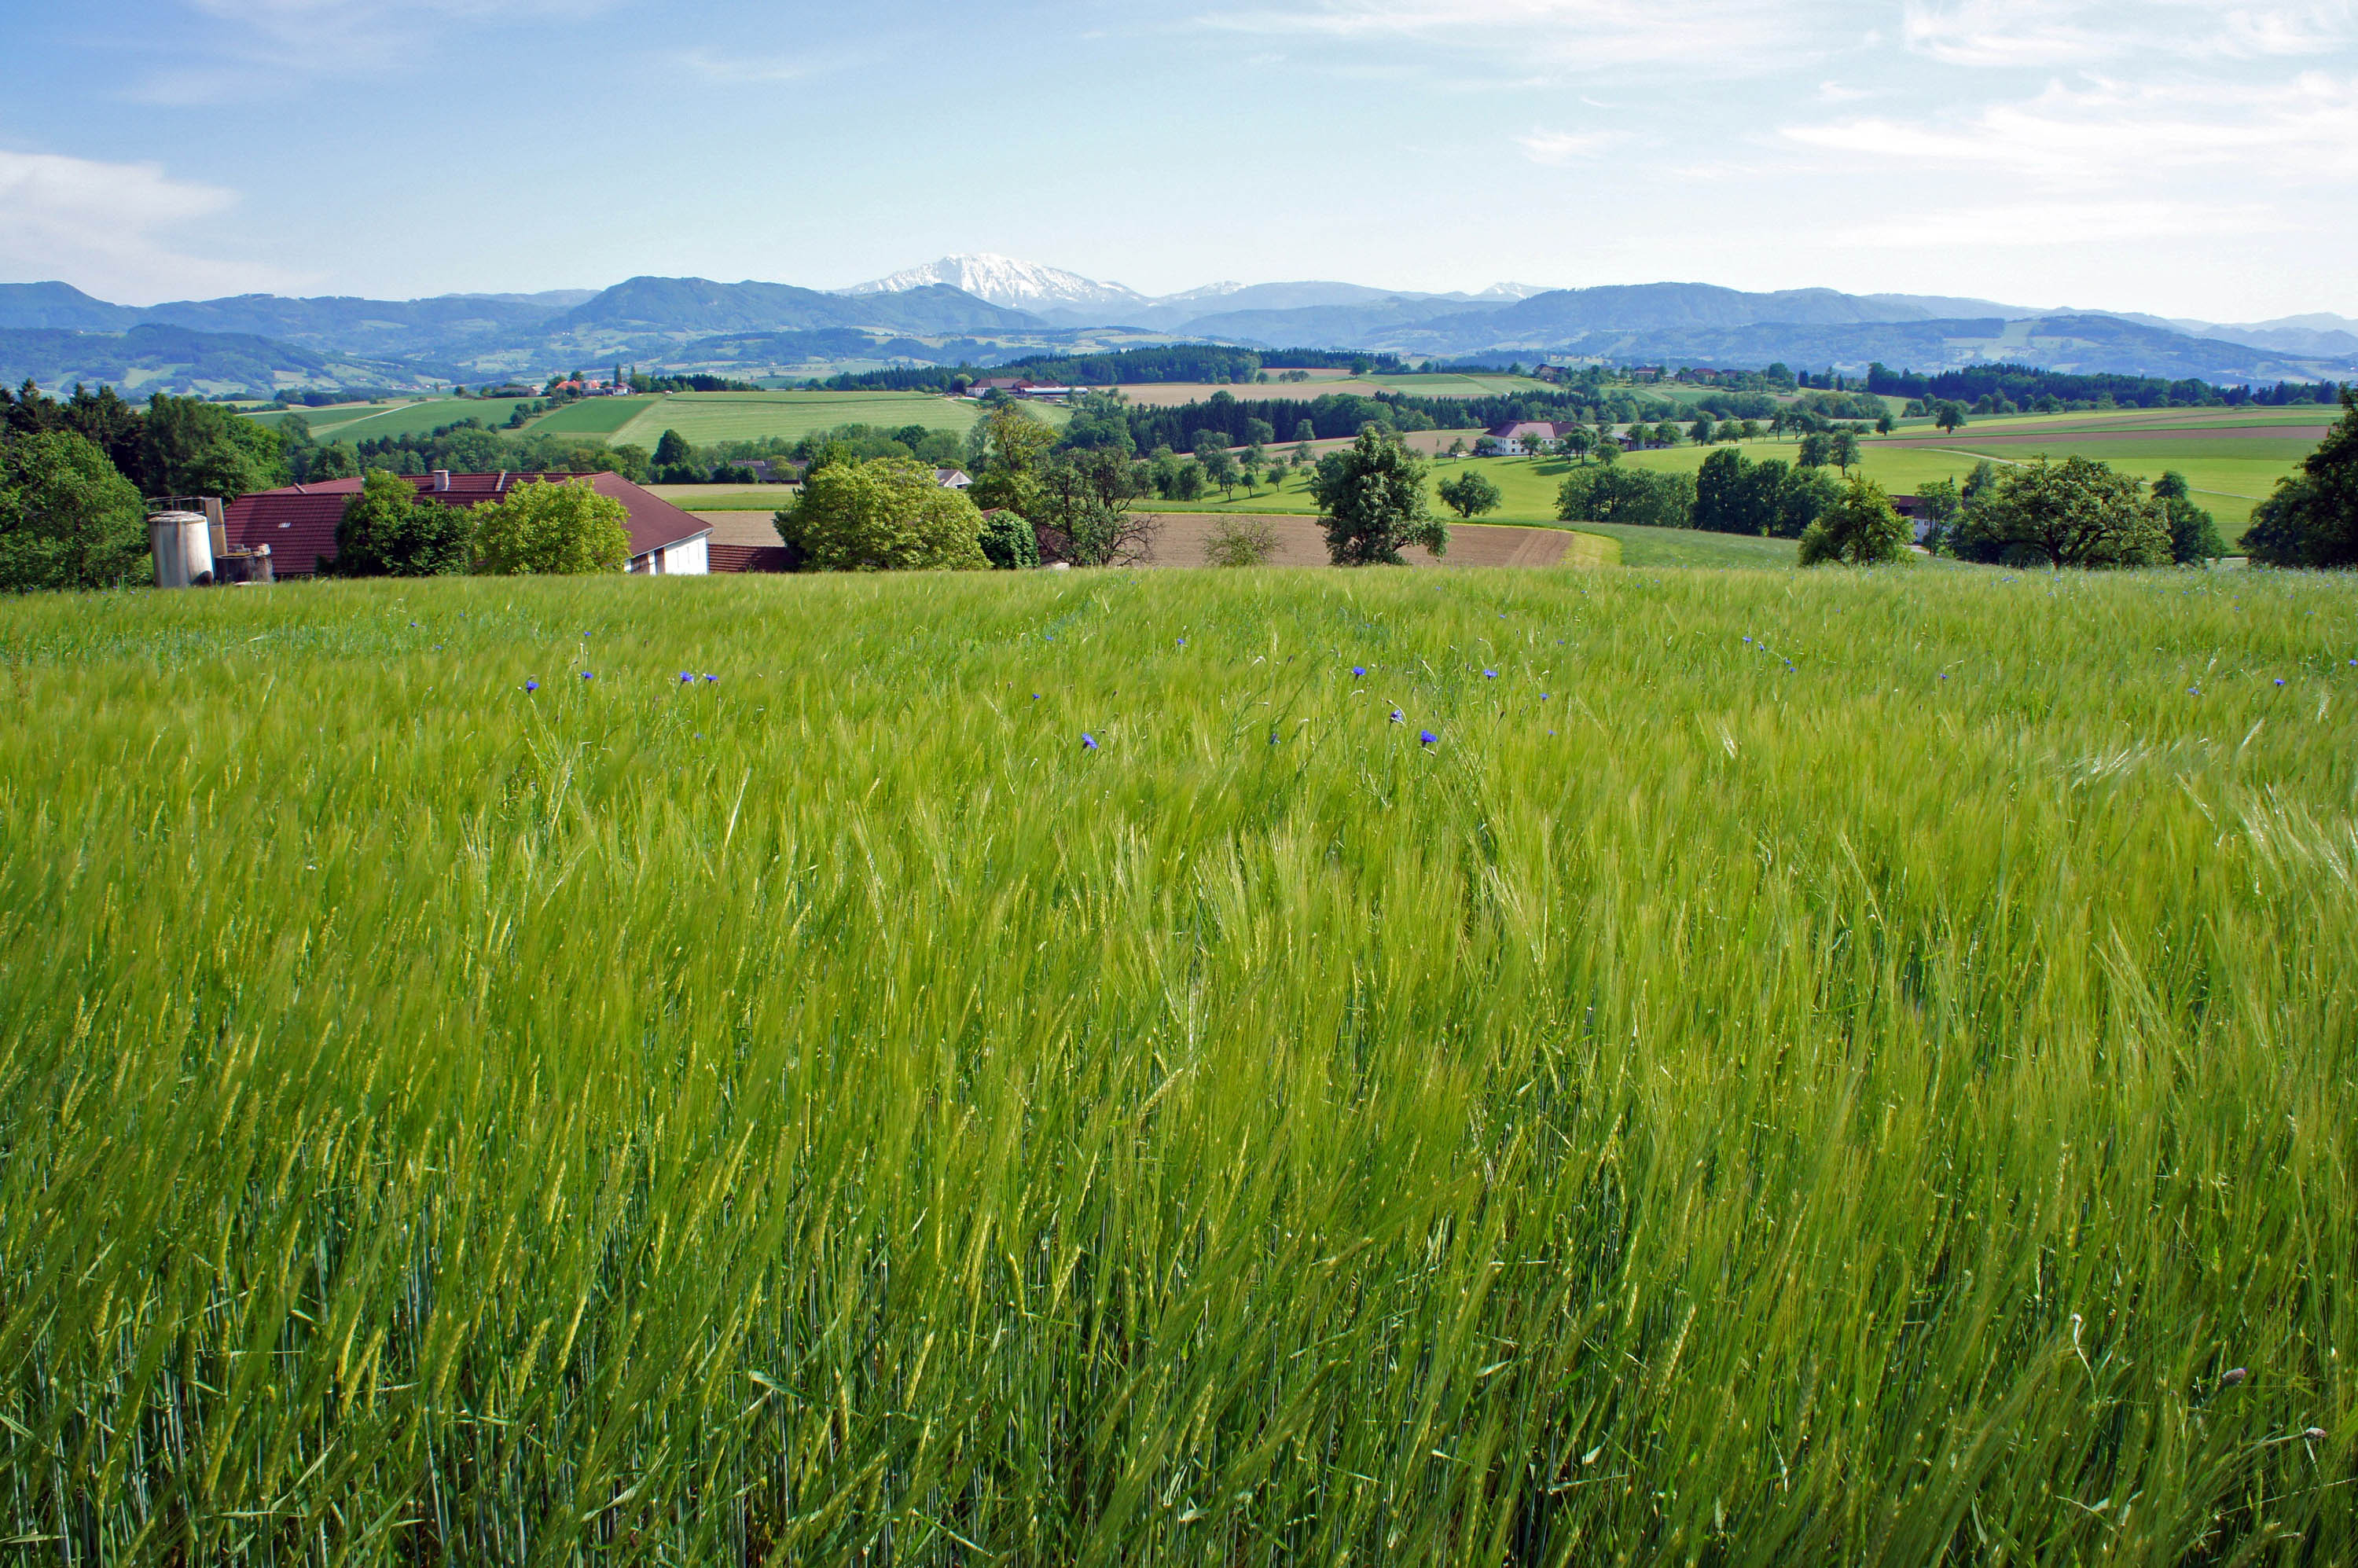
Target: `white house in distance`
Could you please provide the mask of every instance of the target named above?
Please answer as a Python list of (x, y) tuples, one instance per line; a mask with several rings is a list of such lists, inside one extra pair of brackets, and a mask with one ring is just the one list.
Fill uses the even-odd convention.
[(971, 487), (972, 479), (962, 470), (952, 468), (942, 468), (935, 470), (935, 480), (941, 488), (956, 491), (965, 491)]
[(1487, 431), (1480, 449), (1492, 455), (1510, 457), (1525, 455), (1537, 449), (1538, 444), (1553, 442), (1570, 432), (1574, 427), (1572, 424), (1540, 421), (1514, 421), (1498, 424)]

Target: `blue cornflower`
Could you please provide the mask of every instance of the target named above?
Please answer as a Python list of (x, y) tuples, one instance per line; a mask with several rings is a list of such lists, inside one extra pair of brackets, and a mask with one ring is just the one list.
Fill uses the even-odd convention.
[(1395, 724), (1404, 723), (1404, 715), (1401, 710), (1396, 708), (1390, 714), (1390, 721)]
[(2286, 685), (2286, 681), (2281, 678), (2277, 678), (2274, 684), (2280, 688)]
[(580, 678), (586, 681), (590, 680), (594, 678), (594, 672), (585, 670), (580, 673)]
[(1949, 675), (1945, 672), (1939, 674), (1939, 679), (1945, 680), (1949, 678)]
[(1748, 644), (1753, 642), (1753, 638), (1747, 635), (1743, 638), (1743, 642)]
[(1420, 730), (1420, 741), (1422, 744), (1429, 746), (1437, 743), (1438, 738), (1434, 733), (1429, 730)]
[(1031, 695), (1033, 700), (1036, 701), (1041, 699), (1041, 694), (1035, 692)]
[(535, 692), (540, 688), (536, 679), (528, 679), (525, 684), (524, 688), (527, 693)]
[(1186, 645), (1186, 641), (1184, 637), (1176, 640), (1177, 646), (1184, 647)]
[(708, 673), (701, 677), (707, 684), (718, 684), (719, 678), (716, 675)]
[(681, 671), (678, 677), (681, 684), (692, 684), (694, 677), (690, 672)]
[(1093, 751), (1098, 749), (1098, 743), (1092, 735), (1085, 732), (1082, 737), (1082, 745), (1084, 749)]
[(1486, 667), (1482, 672), (1486, 679), (1497, 679), (1497, 671)]
[(1355, 678), (1363, 678), (1367, 673), (1364, 666), (1355, 665), (1352, 669), (1352, 674)]
[(1540, 700), (1549, 700), (1552, 694), (1546, 693), (1540, 694)]

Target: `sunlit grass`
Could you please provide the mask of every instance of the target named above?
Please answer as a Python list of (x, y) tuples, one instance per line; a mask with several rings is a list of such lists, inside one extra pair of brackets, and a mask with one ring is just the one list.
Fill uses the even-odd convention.
[(1238, 573), (324, 585), (0, 604), (0, 1531), (28, 1563), (2334, 1563), (2352, 1555), (2358, 947), (2358, 605), (2347, 582), (2226, 576), (1623, 572)]

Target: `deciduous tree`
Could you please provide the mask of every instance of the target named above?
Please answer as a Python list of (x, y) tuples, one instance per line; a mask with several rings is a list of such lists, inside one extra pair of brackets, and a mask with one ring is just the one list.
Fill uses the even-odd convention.
[(361, 491), (347, 501), (336, 532), (337, 552), (325, 569), (336, 577), (419, 577), (458, 573), (467, 570), (471, 519), (460, 509), (420, 499), (411, 482), (381, 470), (367, 474)]
[(0, 590), (105, 589), (152, 580), (145, 513), (139, 493), (92, 441), (72, 430), (42, 430), (0, 442)]
[(1408, 545), (1422, 545), (1438, 557), (1448, 548), (1447, 524), (1430, 514), (1424, 466), (1395, 434), (1372, 427), (1363, 428), (1351, 448), (1327, 454), (1320, 462), (1310, 489), (1318, 502), (1332, 561), (1338, 566), (1379, 564), (1406, 565), (1399, 551)]
[(2344, 386), (2340, 395), (2344, 416), (2313, 453), (2304, 460), (2299, 472), (2279, 482), (2274, 492), (2258, 507), (2242, 543), (2254, 560), (2271, 566), (2317, 568), (2358, 567), (2358, 387)]
[(533, 481), (512, 489), (503, 499), (474, 507), (469, 520), (471, 526), (471, 551), (474, 570), (490, 575), (579, 575), (620, 569), (628, 564), (630, 553), (626, 512), (620, 502), (600, 494), (586, 481)]
[(1841, 497), (1804, 530), (1800, 542), (1800, 565), (1806, 566), (1829, 563), (1872, 565), (1906, 559), (1909, 529), (1907, 521), (1897, 513), (1881, 485), (1859, 476), (1849, 481)]
[(1504, 500), (1499, 488), (1479, 470), (1469, 467), (1455, 478), (1442, 482), (1435, 488), (1439, 498), (1464, 520), (1496, 510)]

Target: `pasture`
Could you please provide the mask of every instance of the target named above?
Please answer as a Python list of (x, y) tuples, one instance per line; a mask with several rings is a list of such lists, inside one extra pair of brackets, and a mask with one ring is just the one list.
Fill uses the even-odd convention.
[(322, 444), (339, 440), (348, 441), (424, 434), (472, 418), (493, 429), (503, 429), (515, 408), (528, 405), (528, 400), (438, 398), (415, 402), (351, 405), (259, 413), (248, 416), (275, 426), (290, 413), (303, 416), (314, 440)]
[(1223, 393), (1239, 400), (1280, 399), (1309, 402), (1329, 395), (1347, 394), (1369, 396), (1379, 391), (1393, 391), (1417, 396), (1466, 399), (1533, 392), (1553, 392), (1556, 388), (1533, 377), (1503, 374), (1455, 373), (1354, 376), (1341, 371), (1313, 371), (1307, 383), (1284, 383), (1276, 379), (1282, 372), (1271, 371), (1269, 383), (1223, 384), (1144, 383), (1122, 384), (1118, 390), (1130, 401), (1142, 406), (1179, 406)]
[(2280, 576), (1654, 570), (378, 581), (0, 603), (0, 1527), (27, 1562), (288, 1564), (748, 1563), (2342, 1562), (2358, 1553), (2357, 1211), (2358, 620), (2347, 580)]
[[(696, 446), (773, 438), (794, 440), (821, 430), (855, 423), (895, 428), (913, 425), (963, 433), (981, 416), (978, 404), (924, 394), (887, 393), (771, 392), (767, 393), (686, 393), (643, 400), (633, 420), (619, 428), (613, 439), (653, 449), (665, 429), (675, 429)], [(1059, 425), (1069, 416), (1063, 410), (1034, 405), (1033, 413)]]

